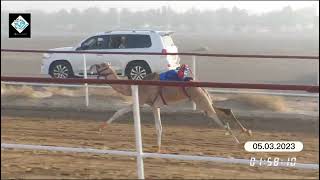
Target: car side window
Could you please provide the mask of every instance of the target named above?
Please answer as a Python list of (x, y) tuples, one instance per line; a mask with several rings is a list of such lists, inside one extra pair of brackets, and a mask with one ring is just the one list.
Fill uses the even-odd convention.
[(128, 35), (127, 39), (128, 43), (127, 47), (130, 48), (147, 48), (151, 47), (152, 43), (151, 44), (151, 39), (149, 35)]
[(122, 49), (127, 48), (127, 35), (111, 35), (108, 43), (108, 48), (111, 49)]
[(151, 39), (149, 35), (134, 35), (131, 34), (127, 35), (114, 35), (110, 36), (110, 39), (108, 43), (108, 48), (111, 49), (119, 49), (136, 48), (146, 48), (151, 47), (152, 43), (151, 44)]
[(81, 47), (85, 49), (83, 50), (88, 50), (101, 49), (105, 49), (107, 48), (108, 40), (108, 36), (94, 36), (96, 37), (92, 37), (87, 40), (86, 41), (82, 43)]

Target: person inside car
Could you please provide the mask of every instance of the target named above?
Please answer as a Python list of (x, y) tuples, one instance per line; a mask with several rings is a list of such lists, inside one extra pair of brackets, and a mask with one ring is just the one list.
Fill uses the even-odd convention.
[(97, 41), (97, 49), (103, 49), (104, 43), (104, 39), (102, 38), (98, 38)]
[(123, 35), (120, 40), (120, 45), (117, 47), (121, 49), (126, 48), (126, 39)]

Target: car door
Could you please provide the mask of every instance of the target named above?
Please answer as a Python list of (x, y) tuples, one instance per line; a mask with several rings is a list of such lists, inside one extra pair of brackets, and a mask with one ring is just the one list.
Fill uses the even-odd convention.
[[(123, 72), (125, 64), (125, 59), (128, 58), (128, 55), (116, 54), (108, 54), (104, 56), (105, 61), (110, 62), (113, 68), (117, 73), (117, 74), (121, 74)], [(126, 52), (128, 51), (125, 47), (119, 48), (121, 43), (121, 38), (126, 37), (126, 35), (109, 35), (108, 44), (107, 50), (105, 51), (112, 52)]]
[[(103, 52), (105, 51), (108, 43), (108, 37), (104, 35), (99, 35), (101, 36), (96, 36), (89, 38), (85, 41), (83, 42), (81, 46), (82, 48), (81, 50), (92, 52), (92, 51)], [(86, 63), (87, 71), (88, 71), (91, 65), (96, 64), (100, 64), (101, 62), (105, 62), (105, 58), (104, 54), (87, 54), (85, 55), (86, 59)], [(83, 63), (81, 67), (78, 67), (81, 69), (80, 74), (81, 75), (83, 75), (84, 70), (83, 65)]]
[[(122, 34), (120, 35), (111, 35), (111, 40), (115, 43), (111, 45), (112, 51), (117, 52), (148, 52), (152, 52), (152, 50), (148, 47), (151, 47), (151, 40), (149, 35), (143, 34)], [(119, 72), (124, 72), (126, 67), (128, 63), (133, 61), (134, 60), (145, 60), (152, 59), (152, 57), (148, 57), (148, 55), (133, 55), (135, 54), (127, 55), (118, 54), (113, 56), (111, 61), (113, 66), (119, 74)]]

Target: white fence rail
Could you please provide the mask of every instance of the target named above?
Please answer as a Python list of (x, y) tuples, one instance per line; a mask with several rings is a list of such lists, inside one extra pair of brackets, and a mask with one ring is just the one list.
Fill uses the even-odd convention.
[[(127, 151), (109, 150), (105, 150), (89, 148), (78, 148), (70, 147), (48, 146), (36, 145), (16, 144), (12, 144), (2, 143), (1, 148), (15, 149), (34, 150), (58, 151), (62, 152), (71, 153), (85, 153), (102, 154), (106, 154), (124, 156), (132, 156), (137, 157), (138, 152)], [(140, 157), (147, 158), (154, 158), (173, 159), (177, 160), (200, 161), (204, 161), (220, 163), (235, 164), (245, 165), (250, 166), (250, 161), (251, 160), (247, 159), (225, 158), (221, 157), (206, 156), (184, 155), (165, 154), (153, 153), (142, 153)], [(315, 170), (319, 169), (319, 164), (297, 163), (293, 166), (288, 164), (291, 162), (279, 162), (278, 166), (269, 166), (276, 168), (293, 168), (302, 169)], [(268, 166), (266, 161), (261, 163), (261, 167), (265, 167)]]

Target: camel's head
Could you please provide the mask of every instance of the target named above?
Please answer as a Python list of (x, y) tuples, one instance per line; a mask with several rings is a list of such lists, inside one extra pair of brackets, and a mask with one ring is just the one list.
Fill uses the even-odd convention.
[(100, 76), (104, 76), (106, 79), (108, 75), (113, 74), (114, 74), (113, 70), (109, 67), (111, 67), (111, 64), (109, 63), (104, 63), (106, 62), (99, 64), (95, 64), (91, 66), (90, 65), (89, 72), (99, 75), (98, 76), (98, 77)]

